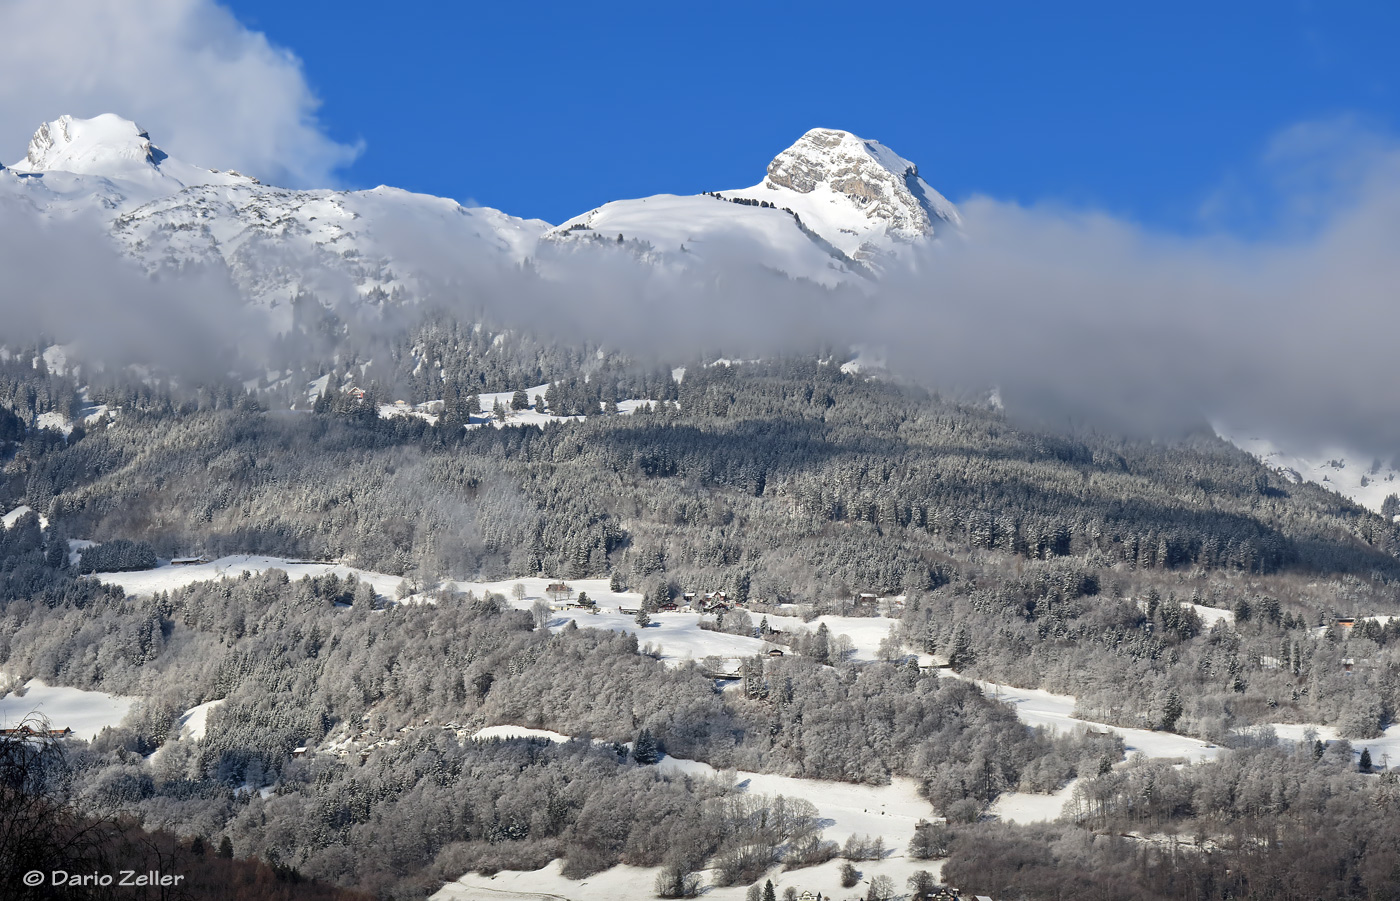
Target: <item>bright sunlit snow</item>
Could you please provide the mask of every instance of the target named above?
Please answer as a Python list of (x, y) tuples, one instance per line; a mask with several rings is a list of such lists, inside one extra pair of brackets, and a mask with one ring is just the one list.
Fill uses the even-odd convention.
[(51, 729), (71, 728), (77, 737), (92, 740), (106, 726), (118, 726), (137, 699), (66, 687), (50, 686), (37, 679), (26, 683), (23, 697), (11, 692), (0, 698), (0, 726), (11, 728), (32, 712), (47, 718)]

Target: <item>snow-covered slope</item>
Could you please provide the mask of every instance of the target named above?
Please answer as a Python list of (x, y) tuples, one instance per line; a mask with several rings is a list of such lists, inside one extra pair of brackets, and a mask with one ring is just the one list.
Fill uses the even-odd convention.
[(91, 741), (106, 727), (119, 725), (137, 699), (61, 686), (50, 686), (37, 678), (25, 684), (23, 696), (11, 693), (0, 696), (0, 727), (9, 728), (19, 724), (27, 715), (36, 714), (47, 719), (50, 728), (58, 729), (69, 728), (80, 738)]
[(107, 113), (88, 120), (64, 116), (38, 127), (23, 159), (0, 171), (0, 203), (51, 219), (92, 217), (109, 228), (121, 249), (154, 275), (193, 270), (225, 276), (250, 303), (267, 311), (278, 332), (292, 327), (292, 300), (311, 296), (326, 306), (422, 300), (438, 285), (469, 283), (492, 267), (515, 267), (531, 261), (543, 276), (566, 279), (575, 275), (567, 264), (574, 254), (617, 254), (649, 270), (723, 272), (747, 267), (832, 285), (866, 281), (907, 247), (934, 240), (960, 225), (956, 209), (919, 177), (916, 166), (877, 142), (832, 129), (813, 129), (772, 161), (763, 180), (751, 188), (686, 197), (667, 195), (608, 203), (555, 228), (485, 208), (466, 208), (451, 200), (382, 187), (366, 191), (294, 190), (268, 186), (240, 173), (200, 168), (169, 156), (134, 122)]
[(548, 223), (514, 218), (493, 209), (464, 207), (451, 200), (384, 187), (366, 191), (291, 190), (265, 185), (243, 174), (198, 168), (168, 156), (136, 123), (108, 113), (88, 120), (63, 116), (38, 128), (23, 159), (0, 171), (0, 203), (49, 219), (92, 216), (110, 228), (120, 247), (153, 274), (196, 267), (223, 273), (252, 304), (274, 311), (273, 322), (280, 331), (290, 326), (289, 300), (310, 294), (326, 304), (421, 298), (433, 282), (459, 280), (475, 266), (515, 266), (531, 254)]
[(315, 296), (322, 304), (422, 299), (435, 281), (459, 279), (474, 266), (513, 266), (529, 255), (547, 223), (517, 219), (488, 208), (468, 209), (450, 200), (381, 186), (368, 191), (294, 190), (250, 185), (195, 187), (116, 215), (111, 228), (121, 246), (154, 274), (201, 265), (225, 272), (249, 301), (272, 312), (279, 332), (290, 327), (290, 302), (301, 295)]
[(813, 129), (772, 161), (763, 180), (751, 188), (686, 197), (667, 195), (608, 203), (556, 228), (484, 208), (466, 208), (451, 200), (382, 187), (366, 191), (292, 190), (264, 185), (244, 174), (200, 168), (169, 156), (134, 122), (107, 113), (87, 120), (64, 116), (38, 127), (23, 159), (0, 171), (0, 204), (24, 209), (43, 218), (92, 217), (109, 227), (120, 248), (154, 275), (191, 270), (224, 275), (250, 303), (268, 312), (280, 332), (292, 325), (291, 301), (312, 296), (327, 306), (421, 300), (440, 284), (472, 282), (484, 267), (516, 267), (530, 260), (545, 277), (568, 278), (573, 254), (616, 254), (654, 270), (717, 272), (754, 268), (831, 285), (869, 280), (905, 249), (959, 228), (958, 211), (918, 176), (917, 166), (880, 144), (832, 129)]
[(92, 176), (146, 185), (156, 194), (170, 193), (191, 185), (210, 184), (255, 184), (256, 180), (237, 173), (203, 169), (173, 159), (153, 145), (148, 134), (135, 123), (112, 114), (104, 114), (90, 119), (76, 119), (66, 115), (40, 126), (31, 140), (25, 158), (9, 167), (16, 172), (39, 176), (57, 172)]
[(152, 144), (148, 134), (135, 123), (108, 113), (89, 119), (77, 119), (66, 115), (40, 126), (30, 141), (25, 158), (0, 171), (0, 197), (27, 203), (40, 213), (61, 214), (113, 212), (174, 194), (187, 187), (199, 185), (256, 185), (256, 180), (238, 173), (203, 169), (171, 158)]
[(1228, 441), (1249, 453), (1290, 482), (1312, 482), (1337, 493), (1375, 512), (1380, 512), (1386, 497), (1393, 494), (1400, 495), (1400, 472), (1394, 467), (1394, 461), (1387, 462), (1338, 449), (1324, 452), (1318, 455), (1303, 455), (1291, 452), (1272, 441), (1261, 437), (1244, 438), (1226, 435), (1224, 430), (1217, 428), (1217, 432)]
[(880, 144), (839, 130), (813, 129), (769, 164), (765, 179), (751, 188), (689, 196), (663, 195), (611, 202), (575, 218), (548, 232), (542, 243), (561, 247), (616, 246), (632, 250), (650, 261), (689, 268), (702, 263), (751, 263), (828, 284), (877, 275), (883, 265), (909, 247), (933, 241), (962, 227), (956, 208), (919, 177), (917, 166)]
[(780, 209), (729, 203), (712, 196), (657, 195), (648, 198), (610, 202), (547, 233), (541, 243), (541, 259), (547, 266), (567, 252), (622, 252), (635, 255), (643, 263), (681, 270), (733, 267), (763, 267), (830, 286), (870, 272), (862, 264), (802, 232), (793, 215)]

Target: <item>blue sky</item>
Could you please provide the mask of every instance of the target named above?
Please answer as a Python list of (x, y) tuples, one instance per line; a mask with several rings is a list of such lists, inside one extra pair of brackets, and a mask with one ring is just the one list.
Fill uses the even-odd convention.
[(1188, 231), (1202, 227), (1200, 210), (1226, 186), (1250, 185), (1273, 136), (1299, 122), (1348, 116), (1381, 133), (1397, 131), (1396, 4), (1176, 3), (1145, 12), (1143, 4), (527, 3), (420, 3), (304, 2), (233, 0), (230, 7), (243, 23), (300, 56), (330, 136), (365, 143), (362, 155), (341, 174), (353, 186), (385, 183), (482, 203), (556, 222), (612, 198), (746, 186), (759, 180), (767, 160), (811, 126), (841, 127), (877, 139), (919, 163), (924, 177), (955, 200), (980, 192), (1006, 200), (1101, 208), (1150, 225)]

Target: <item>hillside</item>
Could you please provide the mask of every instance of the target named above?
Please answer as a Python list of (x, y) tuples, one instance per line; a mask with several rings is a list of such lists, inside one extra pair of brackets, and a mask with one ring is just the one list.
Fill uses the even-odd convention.
[[(875, 141), (817, 128), (777, 156), (754, 188), (611, 202), (557, 227), (400, 190), (289, 190), (171, 160), (134, 122), (108, 116), (46, 123), (21, 161), (0, 172), (0, 205), (57, 242), (74, 222), (102, 228), (144, 285), (181, 305), (226, 297), (267, 326), (244, 346), (164, 332), (205, 359), (199, 367), (107, 357), (107, 335), (5, 334), (0, 358), (0, 714), (63, 716), (62, 771), (76, 818), (114, 811), (177, 833), (179, 848), (226, 848), (253, 878), (304, 879), (391, 899), (516, 894), (603, 899), (620, 893), (752, 899), (765, 882), (837, 895), (862, 879), (885, 900), (898, 880), (922, 894), (938, 875), (1011, 897), (1040, 891), (1005, 875), (1067, 867), (1087, 895), (1116, 873), (1124, 897), (1167, 898), (1188, 880), (1203, 898), (1247, 897), (1325, 820), (1314, 896), (1388, 895), (1389, 848), (1358, 836), (1395, 832), (1388, 754), (1400, 746), (1400, 530), (1394, 521), (1302, 477), (1321, 472), (1373, 504), (1390, 471), (1339, 459), (1306, 472), (1262, 443), (1245, 452), (1205, 428), (1166, 440), (1132, 439), (1081, 427), (1037, 428), (1005, 414), (992, 391), (946, 396), (802, 327), (807, 308), (858, 317), (890, 271), (961, 239), (962, 217), (907, 161)], [(730, 308), (748, 333), (772, 310), (789, 314), (780, 353), (703, 345), (702, 321)], [(50, 739), (11, 732), (6, 751)], [(987, 866), (988, 846), (1020, 863)], [(665, 314), (698, 303), (690, 321)]]

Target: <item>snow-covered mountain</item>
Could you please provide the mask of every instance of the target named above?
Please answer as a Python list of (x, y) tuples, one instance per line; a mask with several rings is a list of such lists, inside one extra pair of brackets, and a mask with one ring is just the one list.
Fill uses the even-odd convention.
[(382, 186), (368, 191), (292, 190), (270, 186), (237, 172), (201, 168), (167, 156), (137, 124), (110, 113), (86, 120), (65, 116), (39, 126), (22, 160), (0, 171), (0, 201), (49, 219), (96, 217), (109, 229), (118, 246), (154, 275), (197, 269), (224, 273), (252, 305), (265, 309), (279, 332), (292, 327), (291, 300), (310, 295), (327, 305), (422, 299), (438, 281), (467, 282), (484, 267), (516, 267), (530, 260), (544, 276), (568, 277), (567, 261), (574, 253), (624, 253), (630, 263), (686, 271), (751, 266), (828, 285), (866, 281), (908, 247), (934, 240), (960, 225), (956, 208), (919, 177), (916, 166), (878, 143), (831, 129), (813, 129), (772, 161), (762, 182), (750, 188), (684, 197), (665, 195), (610, 203), (558, 226)]
[[(568, 260), (575, 254), (606, 254), (663, 271), (723, 272), (732, 267), (755, 267), (825, 285), (868, 284), (909, 250), (961, 232), (959, 211), (920, 176), (916, 165), (879, 143), (837, 129), (812, 129), (771, 161), (762, 180), (752, 187), (686, 196), (665, 194), (604, 204), (558, 226), (383, 186), (366, 191), (294, 190), (265, 185), (248, 175), (199, 167), (167, 156), (136, 123), (108, 113), (90, 119), (62, 116), (37, 128), (22, 159), (0, 170), (0, 211), (18, 211), (39, 221), (95, 220), (110, 233), (117, 247), (154, 276), (194, 269), (224, 275), (251, 305), (265, 311), (274, 330), (284, 332), (293, 326), (293, 299), (310, 296), (329, 306), (347, 303), (371, 306), (423, 299), (439, 284), (469, 285), (474, 275), (527, 265), (543, 277), (569, 278)], [(1292, 479), (1316, 481), (1376, 510), (1392, 492), (1400, 472), (1339, 453), (1323, 461), (1292, 455), (1260, 438), (1233, 441)]]
[(149, 135), (135, 123), (107, 113), (90, 119), (77, 119), (66, 115), (40, 126), (30, 141), (26, 157), (8, 167), (0, 166), (0, 199), (30, 206), (39, 213), (62, 215), (104, 211), (110, 213), (174, 194), (192, 185), (257, 185), (257, 180), (237, 173), (203, 169), (170, 158), (151, 143)]
[(464, 265), (514, 266), (529, 256), (547, 224), (536, 220), (521, 220), (488, 208), (466, 208), (450, 200), (381, 186), (367, 191), (292, 190), (256, 185), (195, 187), (117, 214), (111, 226), (119, 245), (154, 273), (182, 270), (195, 265), (225, 269), (250, 303), (270, 311), (279, 330), (290, 327), (290, 301), (300, 295), (311, 295), (330, 305), (343, 302), (378, 303), (419, 299), (430, 294), (430, 284), (440, 279), (460, 278)]
[(871, 259), (900, 245), (918, 243), (962, 227), (956, 207), (919, 177), (917, 166), (876, 141), (864, 140), (844, 131), (815, 128), (770, 162), (765, 179), (755, 187), (731, 193), (734, 197), (763, 201), (795, 211), (812, 231), (855, 259)]
[(519, 219), (489, 208), (465, 208), (451, 200), (384, 187), (366, 191), (292, 190), (266, 185), (244, 174), (199, 168), (166, 155), (136, 123), (108, 113), (88, 120), (64, 116), (39, 127), (24, 159), (0, 170), (0, 202), (47, 219), (96, 218), (109, 229), (118, 246), (154, 275), (197, 267), (223, 272), (251, 304), (268, 310), (274, 329), (284, 332), (292, 323), (289, 300), (303, 294), (329, 304), (423, 297), (429, 282), (461, 276), (463, 264), (516, 266), (533, 252), (548, 223)]
[(956, 207), (919, 177), (917, 166), (880, 144), (836, 129), (813, 129), (770, 162), (765, 178), (754, 187), (689, 196), (663, 195), (611, 202), (568, 221), (544, 235), (543, 245), (574, 246), (615, 242), (640, 250), (652, 261), (680, 264), (746, 261), (830, 285), (856, 277), (873, 277), (905, 248), (933, 241), (962, 227)]

